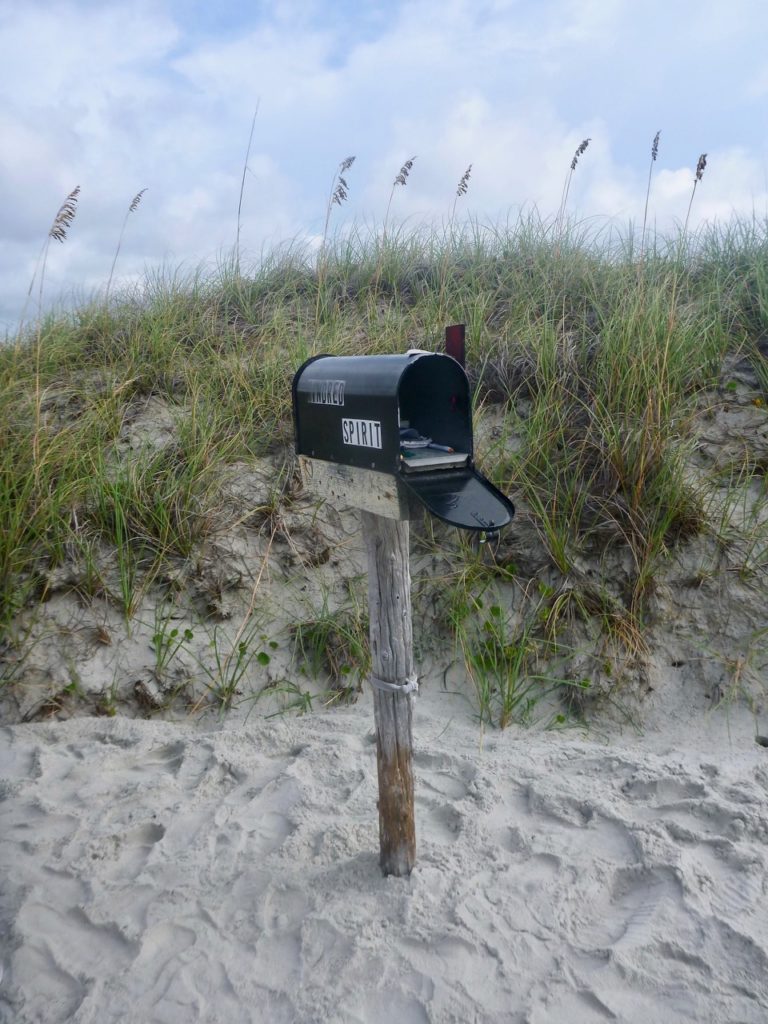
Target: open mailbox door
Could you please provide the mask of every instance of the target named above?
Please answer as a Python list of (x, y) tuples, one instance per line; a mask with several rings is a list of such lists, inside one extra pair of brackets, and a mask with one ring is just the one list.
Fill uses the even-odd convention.
[(425, 506), (435, 517), (464, 530), (495, 531), (509, 524), (514, 514), (513, 503), (475, 469), (469, 384), (463, 368), (450, 356), (417, 352), (405, 355), (355, 356), (317, 356), (305, 362), (292, 381), (296, 452), (306, 458), (395, 477), (397, 491), (411, 503)]
[(402, 484), (412, 496), (438, 518), (461, 529), (479, 531), (494, 532), (509, 524), (514, 513), (514, 508), (511, 502), (474, 468), (468, 468), (438, 472), (425, 472), (402, 477)]

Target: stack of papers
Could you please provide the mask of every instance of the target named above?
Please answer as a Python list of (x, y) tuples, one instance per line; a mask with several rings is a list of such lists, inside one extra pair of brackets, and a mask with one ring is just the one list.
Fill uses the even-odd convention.
[(403, 467), (406, 472), (420, 471), (428, 469), (458, 467), (466, 464), (469, 454), (454, 451), (452, 447), (434, 442), (431, 438), (421, 435), (415, 428), (405, 427), (400, 430), (400, 443), (401, 459)]
[(426, 448), (421, 449), (401, 451), (401, 460), (404, 470), (408, 472), (421, 471), (427, 469), (456, 467), (465, 465), (468, 459), (468, 453), (444, 452)]

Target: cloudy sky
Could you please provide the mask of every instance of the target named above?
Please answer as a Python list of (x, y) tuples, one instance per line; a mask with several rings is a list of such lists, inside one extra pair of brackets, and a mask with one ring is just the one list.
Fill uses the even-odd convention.
[(0, 0), (0, 329), (14, 327), (48, 230), (61, 202), (76, 185), (82, 187), (77, 215), (64, 245), (52, 244), (45, 277), (45, 297), (90, 296), (106, 284), (125, 214), (134, 195), (146, 188), (140, 207), (129, 217), (115, 275), (130, 283), (157, 267), (191, 269), (232, 252), (245, 152), (254, 111), (258, 108), (243, 202), (241, 245), (253, 258), (286, 240), (312, 241), (322, 235), (330, 184), (341, 159), (354, 155), (347, 204), (334, 208), (332, 227), (380, 225), (401, 163), (417, 156), (406, 188), (397, 189), (390, 217), (416, 224), (450, 217), (459, 178), (471, 163), (469, 190), (458, 202), (458, 213), (498, 224), (535, 205), (542, 216), (556, 215), (570, 159), (583, 138), (592, 140), (575, 173), (569, 199), (570, 214), (623, 228), (642, 219), (652, 138), (661, 129), (650, 214), (662, 230), (684, 219), (699, 153), (708, 153), (708, 167), (696, 194), (691, 222), (766, 214), (768, 207), (768, 140), (765, 133), (768, 92), (768, 2), (758, 0), (228, 0)]

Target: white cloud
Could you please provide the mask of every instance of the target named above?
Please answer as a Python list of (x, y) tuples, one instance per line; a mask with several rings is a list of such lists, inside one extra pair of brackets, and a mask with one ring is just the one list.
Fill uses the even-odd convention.
[(264, 243), (322, 234), (329, 184), (340, 159), (355, 153), (348, 204), (333, 209), (333, 226), (382, 220), (398, 167), (408, 156), (418, 155), (407, 187), (395, 190), (392, 218), (449, 217), (459, 176), (472, 164), (469, 192), (456, 204), (459, 212), (497, 221), (534, 202), (543, 216), (555, 216), (574, 149), (587, 135), (593, 138), (573, 177), (567, 208), (576, 216), (615, 218), (619, 225), (642, 219), (652, 132), (664, 128), (659, 161), (654, 167), (650, 214), (660, 228), (685, 218), (698, 151), (709, 150), (709, 165), (697, 192), (691, 220), (765, 208), (765, 141), (744, 97), (758, 101), (768, 87), (758, 28), (768, 28), (768, 7), (748, 15), (749, 2), (736, 0), (726, 11), (714, 0), (637, 6), (620, 0), (411, 0), (407, 3), (358, 6), (289, 0), (269, 6), (269, 16), (221, 7), (221, 27), (203, 32), (188, 21), (186, 4), (135, 2), (0, 2), (0, 184), (7, 206), (0, 232), (0, 322), (17, 316), (41, 243), (61, 200), (77, 183), (82, 186), (80, 206), (68, 240), (50, 259), (49, 290), (104, 283), (127, 205), (140, 188), (149, 188), (141, 207), (129, 220), (117, 273), (130, 277), (165, 259), (193, 264), (232, 246), (245, 147), (257, 97), (260, 101), (243, 209), (242, 245), (258, 253)]
[[(180, 29), (150, 3), (130, 2), (86, 7), (75, 2), (6, 4), (0, 10), (0, 50), (4, 75), (9, 82), (17, 82), (21, 87), (16, 93), (19, 106), (38, 110), (85, 106), (90, 110), (102, 107), (107, 97), (141, 98), (152, 90), (151, 64), (165, 57), (180, 36)], [(102, 92), (94, 94), (91, 85), (95, 80), (101, 82)]]

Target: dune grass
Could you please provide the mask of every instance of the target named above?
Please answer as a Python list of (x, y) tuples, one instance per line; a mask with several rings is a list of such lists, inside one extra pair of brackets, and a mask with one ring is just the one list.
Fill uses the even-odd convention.
[[(759, 345), (768, 333), (768, 224), (740, 221), (666, 239), (644, 237), (640, 252), (628, 238), (567, 222), (560, 214), (555, 225), (530, 216), (506, 225), (449, 224), (443, 232), (389, 228), (384, 235), (354, 231), (325, 240), (320, 258), (295, 247), (276, 252), (247, 274), (236, 260), (208, 276), (156, 275), (132, 292), (110, 294), (63, 315), (48, 315), (0, 351), (0, 418), (8, 425), (0, 456), (0, 627), (8, 627), (21, 608), (45, 598), (49, 575), (67, 559), (79, 559), (90, 588), (116, 588), (104, 578), (96, 550), (109, 547), (118, 566), (116, 600), (130, 620), (139, 594), (169, 561), (191, 559), (200, 543), (232, 522), (219, 487), (229, 465), (292, 449), (290, 386), (296, 367), (311, 354), (393, 352), (416, 346), (441, 351), (444, 325), (455, 321), (467, 324), (468, 371), (477, 402), (498, 405), (517, 444), (497, 447), (486, 470), (528, 510), (554, 569), (565, 578), (578, 574), (582, 560), (610, 549), (627, 551), (633, 571), (626, 612), (638, 627), (661, 560), (678, 545), (712, 527), (712, 509), (686, 467), (694, 443), (693, 415), (702, 394), (715, 386), (726, 353), (744, 353), (766, 389), (768, 361)], [(151, 399), (162, 400), (176, 422), (173, 443), (158, 451), (135, 451), (126, 445), (126, 427)], [(753, 536), (751, 572), (765, 572), (766, 546)], [(487, 652), (473, 655), (475, 671), (489, 668)]]

